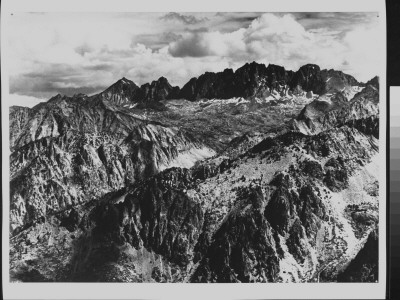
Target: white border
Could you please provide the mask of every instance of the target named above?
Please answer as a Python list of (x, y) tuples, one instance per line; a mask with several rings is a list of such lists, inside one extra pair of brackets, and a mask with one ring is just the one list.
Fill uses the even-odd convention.
[[(2, 151), (3, 167), (2, 172), (3, 202), (3, 295), (5, 299), (162, 299), (264, 299), (268, 298), (281, 299), (297, 298), (310, 299), (326, 298), (335, 299), (384, 299), (386, 283), (386, 116), (386, 17), (384, 0), (336, 0), (332, 1), (310, 0), (283, 0), (263, 1), (259, 0), (231, 1), (203, 0), (199, 1), (159, 0), (132, 1), (122, 0), (103, 1), (83, 0), (3, 0), (1, 15), (1, 39), (2, 49), (1, 53), (2, 69), (2, 123), (3, 145)], [(8, 105), (4, 105), (9, 93), (9, 87), (7, 57), (7, 39), (8, 25), (7, 20), (11, 12), (28, 12), (59, 11), (111, 12), (134, 11), (138, 12), (201, 11), (244, 11), (287, 12), (322, 11), (331, 12), (354, 11), (378, 11), (380, 18), (381, 40), (376, 42), (382, 45), (381, 53), (382, 63), (379, 74), (380, 78), (380, 121), (380, 191), (379, 264), (379, 283), (366, 283), (360, 284), (344, 283), (262, 284), (166, 284), (146, 283), (134, 284), (112, 283), (9, 283), (9, 261), (8, 256), (9, 242), (8, 238), (9, 222), (9, 148)]]

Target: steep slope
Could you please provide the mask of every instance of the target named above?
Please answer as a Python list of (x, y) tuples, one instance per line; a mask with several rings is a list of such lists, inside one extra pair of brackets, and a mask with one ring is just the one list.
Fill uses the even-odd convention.
[(117, 105), (132, 104), (138, 92), (139, 88), (134, 82), (123, 77), (123, 78), (119, 80), (104, 91), (98, 95), (100, 97)]
[(168, 80), (164, 77), (160, 77), (157, 81), (153, 81), (151, 84), (147, 83), (141, 86), (139, 92), (136, 97), (134, 101), (138, 102), (142, 102), (157, 101), (176, 98), (179, 92), (179, 87), (174, 87), (169, 84)]
[(31, 109), (27, 107), (13, 106), (10, 107), (9, 116), (9, 125), (10, 129), (9, 138), (10, 145), (14, 145), (15, 141), (21, 133), (27, 122), (28, 122)]
[(157, 80), (150, 83), (143, 84), (142, 86), (138, 87), (134, 82), (123, 77), (104, 91), (97, 95), (92, 96), (98, 98), (119, 106), (123, 106), (132, 108), (139, 103), (142, 108), (146, 108), (150, 104), (158, 102), (162, 100), (176, 98), (179, 93), (180, 88), (171, 86), (165, 77), (161, 77)]
[[(75, 130), (81, 132), (106, 132), (117, 137), (122, 137), (127, 136), (128, 132), (139, 124), (144, 123), (141, 119), (134, 116), (122, 108), (118, 107), (107, 101), (94, 97), (88, 97), (84, 95), (80, 95), (71, 97), (57, 95), (47, 102), (38, 104), (30, 110), (29, 117), (24, 124), (18, 135), (15, 135), (14, 140), (10, 145), (11, 150), (16, 149), (36, 140), (47, 137), (57, 137), (62, 135), (68, 130)], [(14, 116), (10, 115), (11, 119)]]
[(376, 231), (371, 232), (366, 242), (363, 247), (352, 262), (348, 266), (345, 270), (338, 275), (338, 282), (378, 282), (378, 267), (379, 265), (376, 259), (378, 256), (378, 250), (379, 246), (377, 229)]
[(308, 64), (303, 66), (294, 74), (292, 79), (290, 83), (291, 88), (295, 88), (298, 87), (306, 91), (312, 91), (312, 92), (320, 95), (326, 93), (327, 90), (325, 85), (326, 81), (321, 73), (319, 66), (312, 64)]
[[(234, 160), (226, 160), (218, 166), (216, 173), (211, 171), (208, 178), (201, 177), (197, 167), (191, 170), (170, 169), (146, 181), (131, 186), (123, 197), (96, 208), (88, 232), (79, 242), (79, 249), (93, 249), (93, 253), (84, 257), (77, 251), (72, 264), (78, 267), (74, 276), (92, 276), (99, 253), (108, 259), (102, 260), (102, 264), (116, 264), (120, 267), (136, 270), (135, 263), (131, 265), (115, 260), (122, 258), (119, 253), (128, 246), (137, 249), (125, 257), (128, 261), (137, 262), (136, 252), (148, 251), (160, 255), (180, 270), (186, 270), (185, 280), (197, 282), (239, 282), (312, 281), (317, 279), (323, 270), (325, 281), (335, 280), (338, 272), (354, 258), (377, 222), (377, 203), (376, 190), (372, 188), (376, 181), (376, 169), (377, 140), (353, 128), (345, 126), (312, 137), (291, 133), (264, 140), (250, 151)], [(354, 209), (354, 204), (363, 205), (365, 217), (361, 219), (347, 212)], [(158, 269), (162, 276), (168, 279), (168, 269)], [(360, 189), (360, 179), (368, 189)], [(354, 191), (361, 194), (354, 199)]]
[(376, 87), (378, 78), (375, 78), (372, 84), (367, 83), (365, 88), (354, 96), (350, 101), (346, 101), (345, 97), (340, 92), (336, 94), (328, 100), (324, 98), (318, 98), (309, 104), (305, 106), (296, 119), (291, 122), (290, 129), (294, 130), (298, 130), (306, 134), (314, 134), (335, 126), (341, 126), (349, 122), (356, 122), (363, 119), (365, 120), (369, 119), (373, 121), (369, 126), (371, 131), (374, 131), (377, 137), (379, 132), (376, 127), (377, 125), (377, 118), (375, 117), (379, 111), (379, 89)]
[(158, 124), (140, 120), (125, 112), (106, 105), (101, 101), (94, 103), (89, 100), (81, 102), (61, 97), (31, 110), (28, 118), (19, 123), (20, 116), (13, 109), (11, 118), (17, 118), (10, 124), (25, 124), (11, 146), (12, 152), (10, 158), (11, 212), (11, 233), (13, 234), (41, 218), (98, 198), (108, 192), (123, 188), (126, 184), (145, 178), (172, 166), (190, 167), (198, 160), (212, 156), (216, 153), (185, 132), (177, 128), (169, 128)]

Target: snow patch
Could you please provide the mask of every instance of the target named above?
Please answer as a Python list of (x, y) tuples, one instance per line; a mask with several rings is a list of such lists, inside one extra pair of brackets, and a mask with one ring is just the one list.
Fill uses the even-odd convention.
[(349, 101), (354, 98), (355, 95), (360, 92), (365, 88), (363, 87), (357, 86), (354, 86), (350, 87), (350, 88), (346, 90), (344, 94), (348, 101)]

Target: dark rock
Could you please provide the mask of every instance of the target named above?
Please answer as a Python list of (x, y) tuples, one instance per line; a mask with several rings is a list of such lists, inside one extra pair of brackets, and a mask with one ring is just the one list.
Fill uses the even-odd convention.
[(293, 196), (289, 190), (284, 186), (279, 186), (276, 191), (272, 194), (267, 206), (266, 206), (264, 214), (266, 218), (273, 228), (279, 233), (283, 235), (287, 232), (289, 224), (289, 220), (293, 217), (294, 213), (294, 202), (295, 202), (292, 198)]
[(378, 245), (379, 247), (377, 230), (372, 232), (371, 232), (364, 246), (359, 252), (355, 258), (350, 263), (344, 271), (337, 275), (337, 282), (378, 282), (378, 258), (379, 260), (378, 251)]
[(302, 172), (311, 177), (317, 178), (318, 179), (322, 179), (324, 175), (324, 173), (322, 167), (319, 162), (315, 161), (308, 160), (304, 160), (301, 165)]
[(342, 190), (348, 186), (348, 174), (343, 159), (340, 157), (336, 158), (330, 158), (327, 162), (324, 167), (326, 176), (325, 174), (324, 182), (329, 189), (336, 192)]
[(294, 222), (289, 231), (289, 237), (286, 242), (288, 247), (289, 251), (293, 256), (300, 264), (304, 262), (305, 258), (309, 253), (309, 252), (305, 244), (304, 245), (305, 236), (302, 225), (301, 226), (301, 221), (297, 218)]
[(316, 94), (323, 94), (326, 92), (325, 81), (321, 73), (319, 66), (311, 64), (308, 64), (303, 66), (294, 74), (292, 79), (290, 82), (290, 86), (292, 89), (299, 86), (306, 92), (311, 91)]
[(69, 215), (61, 220), (60, 226), (65, 227), (68, 231), (72, 232), (76, 230), (78, 227), (81, 220), (80, 221), (80, 216), (78, 212), (78, 211), (73, 208), (70, 212)]
[(264, 201), (261, 191), (257, 189), (252, 190), (243, 198), (241, 206), (246, 206), (250, 204), (251, 208), (242, 213), (240, 212), (230, 214), (229, 216), (214, 235), (214, 239), (200, 265), (191, 278), (191, 282), (249, 282), (252, 277), (252, 280), (274, 282), (277, 278), (279, 271), (278, 257), (274, 249), (275, 243), (273, 235), (273, 230), (259, 209), (260, 202)]

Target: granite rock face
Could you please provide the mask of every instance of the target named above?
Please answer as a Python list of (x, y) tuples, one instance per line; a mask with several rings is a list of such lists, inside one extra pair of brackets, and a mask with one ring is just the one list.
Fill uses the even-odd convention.
[[(171, 86), (164, 77), (140, 87), (124, 78), (102, 93), (91, 96), (80, 94), (71, 97), (58, 95), (32, 108), (11, 107), (10, 112), (10, 230), (10, 274), (13, 281), (168, 282), (298, 282), (373, 281), (377, 279), (377, 238), (379, 198), (379, 79), (375, 78), (364, 84), (339, 71), (321, 69), (316, 65), (307, 65), (294, 72), (275, 65), (266, 66), (252, 62), (234, 71), (229, 69), (219, 73), (207, 73), (192, 79), (181, 89)], [(235, 110), (236, 122), (245, 122), (241, 116), (258, 118), (245, 112), (262, 108), (288, 109), (300, 98), (306, 102), (297, 110), (293, 110), (288, 121), (262, 132), (229, 133), (231, 125), (225, 115)], [(193, 131), (188, 129), (187, 120), (174, 115), (171, 104), (194, 115), (200, 108), (205, 110)], [(221, 150), (220, 142), (208, 138), (214, 129), (230, 137)], [(221, 124), (207, 116), (208, 111), (216, 112), (213, 118), (227, 121)], [(175, 101), (179, 96), (188, 100)]]
[[(101, 105), (103, 101), (96, 105), (89, 103), (75, 103), (67, 99), (53, 100), (49, 103), (32, 109), (28, 118), (23, 120), (25, 125), (21, 126), (22, 122), (13, 121), (11, 125), (17, 124), (23, 128), (18, 135), (14, 135), (14, 142), (11, 146), (13, 151), (10, 157), (11, 195), (11, 232), (18, 230), (40, 218), (47, 216), (100, 197), (108, 192), (118, 190), (130, 183), (151, 176), (171, 165), (179, 165), (179, 159), (185, 155), (184, 167), (192, 166), (196, 160), (214, 155), (213, 150), (208, 148), (188, 134), (176, 128), (168, 128), (158, 124), (145, 122), (117, 110), (111, 110)], [(19, 114), (10, 117), (20, 118)], [(11, 114), (16, 114), (14, 108)]]
[(164, 77), (160, 77), (157, 81), (154, 81), (150, 84), (148, 83), (141, 86), (136, 101), (143, 102), (153, 101), (157, 101), (169, 99), (173, 99), (177, 97), (179, 92), (179, 87), (174, 87), (169, 84), (168, 80)]
[[(166, 170), (151, 178), (132, 185), (125, 194), (93, 209), (88, 233), (82, 236), (81, 245), (102, 245), (92, 247), (103, 253), (111, 251), (108, 245), (118, 244), (120, 248), (112, 248), (118, 258), (122, 248), (128, 245), (138, 251), (151, 251), (165, 258), (184, 274), (184, 281), (193, 282), (269, 282), (314, 281), (317, 275), (323, 281), (334, 281), (357, 252), (376, 225), (377, 201), (373, 196), (368, 200), (364, 210), (370, 216), (368, 221), (358, 213), (342, 217), (348, 209), (341, 211), (342, 207), (353, 207), (355, 200), (347, 196), (340, 196), (358, 188), (359, 172), (363, 173), (369, 185), (377, 179), (364, 166), (369, 166), (377, 153), (374, 136), (366, 136), (355, 128), (344, 126), (313, 136), (289, 133), (276, 137), (274, 142), (255, 147), (240, 158), (221, 162), (219, 166), (206, 173), (199, 167), (188, 170), (176, 168)], [(85, 255), (85, 261), (79, 251), (72, 263), (80, 268), (75, 274), (90, 274), (97, 255)], [(276, 169), (287, 155), (292, 156), (291, 163), (280, 171), (268, 174), (268, 168)], [(266, 161), (265, 168), (260, 168), (249, 176), (248, 171), (259, 165), (260, 153)], [(329, 155), (322, 150), (327, 143), (330, 147)], [(107, 263), (117, 262), (117, 258), (110, 257)], [(128, 260), (137, 261), (134, 253)], [(138, 262), (132, 263), (137, 270)], [(353, 227), (358, 230), (348, 232)]]
[[(81, 236), (81, 248), (77, 251), (86, 251), (81, 254), (77, 253), (74, 263), (77, 267), (76, 273), (82, 273), (90, 276), (92, 269), (98, 262), (98, 256), (102, 256), (106, 253), (116, 252), (113, 245), (122, 245), (126, 244), (138, 250), (146, 249), (162, 256), (179, 267), (186, 266), (192, 259), (194, 245), (201, 231), (204, 216), (200, 203), (189, 197), (184, 192), (184, 188), (190, 181), (190, 172), (186, 169), (172, 168), (153, 177), (147, 181), (138, 183), (136, 188), (128, 189), (118, 198), (118, 202), (111, 201), (98, 206), (92, 211), (90, 216), (92, 227), (90, 234)], [(92, 248), (87, 252), (87, 245), (100, 245)], [(83, 255), (88, 261), (82, 261)]]
[(28, 121), (31, 109), (27, 107), (12, 106), (10, 109), (9, 117), (10, 123), (10, 132), (9, 139), (10, 145), (14, 145), (16, 138), (22, 133), (20, 132), (24, 130), (25, 125)]
[(322, 95), (328, 92), (337, 91), (354, 86), (362, 85), (351, 76), (335, 70), (321, 70), (319, 66), (310, 64), (303, 66), (296, 72), (287, 70), (283, 67), (271, 64), (267, 66), (253, 62), (245, 64), (234, 72), (232, 69), (226, 69), (222, 72), (216, 73), (208, 72), (202, 75), (197, 78), (193, 78), (183, 86), (178, 96), (192, 101), (205, 98), (210, 99), (226, 99), (235, 97), (252, 98), (265, 98), (275, 94), (283, 96), (288, 94), (306, 92)]

